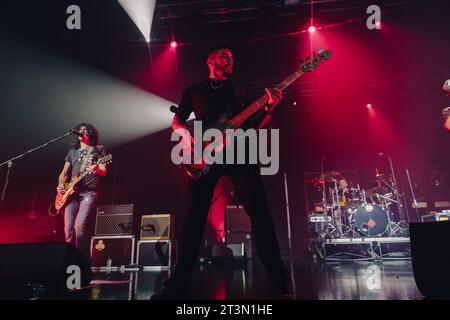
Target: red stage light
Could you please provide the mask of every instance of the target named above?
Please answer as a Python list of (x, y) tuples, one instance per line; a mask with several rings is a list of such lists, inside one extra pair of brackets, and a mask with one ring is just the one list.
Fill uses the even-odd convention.
[(376, 26), (379, 30), (381, 27), (381, 22), (377, 21), (379, 22), (376, 22)]
[(373, 108), (372, 107), (372, 105), (370, 103), (365, 106), (369, 109)]
[(178, 44), (177, 43), (176, 41), (172, 41), (170, 44), (170, 45), (172, 48), (176, 48)]
[(308, 32), (311, 34), (315, 32), (316, 31), (316, 27), (312, 25), (308, 28)]

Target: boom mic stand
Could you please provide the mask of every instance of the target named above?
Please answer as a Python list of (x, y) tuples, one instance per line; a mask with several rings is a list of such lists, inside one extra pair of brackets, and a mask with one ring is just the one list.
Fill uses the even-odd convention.
[(418, 220), (416, 221), (420, 221), (420, 215), (419, 213), (417, 200), (414, 191), (412, 181), (410, 176), (409, 171), (410, 170), (406, 169), (406, 174), (407, 176), (410, 189), (413, 200), (413, 202), (417, 217)]
[(10, 175), (11, 169), (15, 161), (27, 155), (36, 151), (44, 148), (51, 144), (68, 136), (74, 132), (73, 130), (69, 130), (63, 135), (53, 139), (37, 147), (31, 149), (10, 159), (0, 163), (0, 167), (7, 165), (7, 170), (4, 183), (2, 190), (0, 201), (0, 215), (1, 215), (4, 203), (5, 202), (6, 192), (10, 179)]
[[(391, 221), (391, 233), (395, 234), (399, 229), (401, 232), (405, 232), (405, 228), (403, 228), (399, 225), (406, 222), (403, 213), (403, 206), (402, 201), (400, 198), (400, 192), (399, 192), (394, 168), (392, 159), (389, 154), (386, 154), (380, 153), (380, 157), (381, 155), (385, 155), (387, 156), (390, 167), (393, 182), (391, 187), (390, 187), (393, 191), (395, 195), (397, 207), (398, 209), (400, 220), (398, 223)], [(392, 225), (394, 226), (394, 230), (393, 232)], [(384, 183), (387, 184), (387, 182), (383, 180)]]

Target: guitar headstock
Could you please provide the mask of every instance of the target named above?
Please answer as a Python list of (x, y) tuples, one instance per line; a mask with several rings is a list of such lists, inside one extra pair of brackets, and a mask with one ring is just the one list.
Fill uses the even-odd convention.
[(309, 72), (314, 71), (315, 68), (320, 64), (322, 60), (327, 60), (331, 58), (332, 53), (330, 50), (320, 49), (317, 54), (315, 53), (314, 53), (312, 58), (308, 56), (305, 61), (300, 61), (302, 62), (299, 69), (303, 72)]
[(108, 164), (112, 162), (112, 154), (109, 154), (101, 158), (97, 161), (97, 164)]
[(444, 108), (442, 111), (442, 115), (444, 119), (445, 119), (450, 116), (450, 107), (446, 107), (448, 108)]

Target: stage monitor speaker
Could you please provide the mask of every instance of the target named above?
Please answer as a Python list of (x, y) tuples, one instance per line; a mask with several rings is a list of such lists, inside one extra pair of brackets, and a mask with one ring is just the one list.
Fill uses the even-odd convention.
[(441, 222), (434, 222), (414, 223), (410, 224), (410, 234), (412, 263), (415, 281), (418, 288), (422, 295), (427, 298), (450, 298), (450, 221), (443, 221)]
[(92, 272), (88, 263), (79, 250), (72, 245), (67, 243), (26, 243), (22, 244), (0, 244), (0, 297), (5, 298), (14, 298), (14, 294), (29, 286), (31, 284), (44, 285), (49, 292), (66, 292), (73, 288), (72, 284), (78, 281), (72, 282), (74, 275), (79, 274), (79, 283), (81, 287), (88, 285), (92, 279)]

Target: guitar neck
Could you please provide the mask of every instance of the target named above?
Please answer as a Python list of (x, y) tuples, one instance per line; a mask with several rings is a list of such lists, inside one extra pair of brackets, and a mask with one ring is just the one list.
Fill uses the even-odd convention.
[(89, 171), (85, 170), (87, 171), (85, 171), (80, 175), (74, 178), (74, 180), (70, 183), (70, 187), (73, 187), (86, 176), (89, 172)]
[[(228, 125), (232, 126), (234, 128), (238, 128), (242, 126), (242, 124), (267, 104), (267, 97), (265, 94), (233, 118), (228, 121)], [(274, 87), (282, 92), (283, 91), (304, 73), (299, 70), (290, 75), (285, 79)]]

